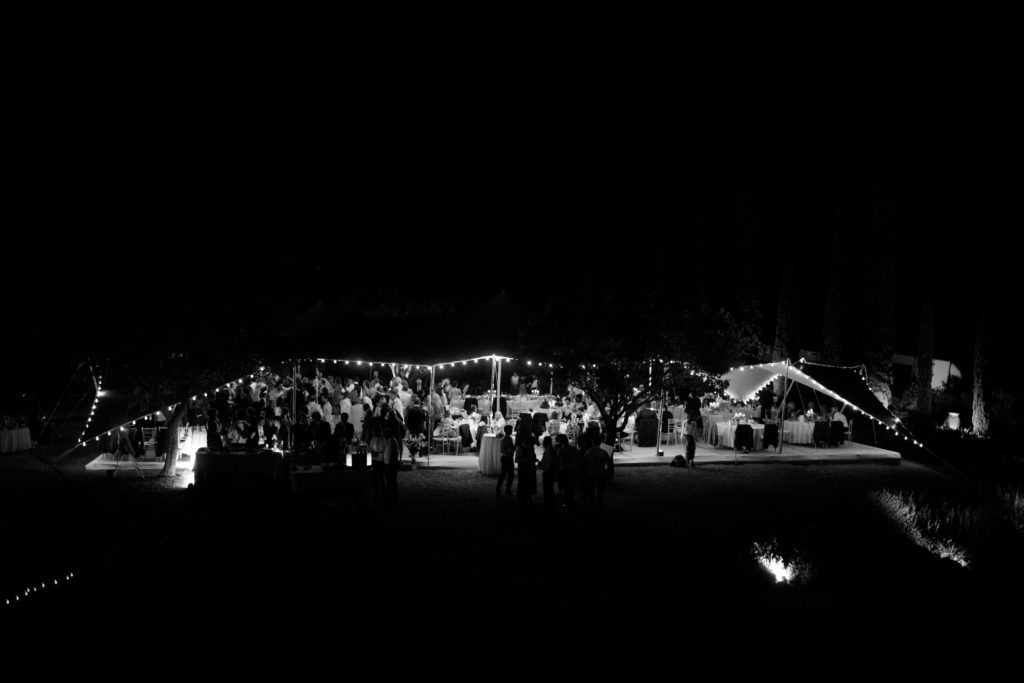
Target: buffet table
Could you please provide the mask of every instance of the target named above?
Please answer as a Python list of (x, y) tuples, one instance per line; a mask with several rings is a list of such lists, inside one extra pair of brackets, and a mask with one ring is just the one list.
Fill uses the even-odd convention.
[(491, 434), (487, 434), (483, 436), (480, 446), (479, 457), (479, 471), (486, 475), (492, 475), (499, 474), (501, 469), (500, 462), (500, 446), (501, 440), (497, 435)]
[(32, 446), (30, 430), (27, 428), (20, 428), (18, 429), (8, 429), (0, 430), (0, 453), (12, 453), (30, 450)]
[(789, 443), (796, 444), (813, 444), (813, 432), (815, 423), (810, 421), (794, 421), (788, 420), (784, 422), (784, 431), (783, 440)]

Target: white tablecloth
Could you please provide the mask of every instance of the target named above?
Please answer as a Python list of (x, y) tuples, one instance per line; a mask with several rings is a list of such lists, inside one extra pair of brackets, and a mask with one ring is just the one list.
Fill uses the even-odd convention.
[(786, 442), (797, 444), (813, 444), (813, 436), (814, 422), (803, 422), (786, 420), (784, 423), (784, 429), (785, 433), (783, 437)]
[[(718, 422), (717, 425), (719, 444), (725, 447), (734, 447), (734, 443), (735, 433), (737, 425), (731, 422)], [(753, 446), (754, 450), (762, 450), (763, 446), (764, 424), (748, 423), (753, 429)]]
[(191, 457), (194, 457), (200, 448), (207, 448), (208, 444), (206, 427), (178, 427), (179, 455), (186, 454)]
[(0, 430), (0, 453), (4, 453), (25, 451), (31, 449), (31, 437), (29, 428), (20, 428), (22, 429)]
[(480, 472), (486, 475), (500, 474), (500, 445), (501, 439), (495, 435), (488, 434), (484, 436), (480, 446), (479, 459), (479, 468)]

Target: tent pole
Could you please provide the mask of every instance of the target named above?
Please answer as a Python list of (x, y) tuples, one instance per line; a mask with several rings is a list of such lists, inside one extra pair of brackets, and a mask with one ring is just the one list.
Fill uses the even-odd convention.
[(661, 442), (664, 418), (663, 417), (664, 410), (663, 401), (663, 397), (659, 396), (658, 405), (658, 426), (656, 448), (656, 455), (661, 454)]
[(292, 427), (288, 431), (288, 447), (289, 451), (293, 450), (293, 438), (294, 428), (297, 418), (297, 403), (298, 369), (297, 364), (293, 362), (293, 383), (291, 389), (291, 419), (293, 423)]
[[(495, 396), (493, 406), (493, 413), (496, 415), (500, 410), (500, 402), (501, 390), (500, 392), (502, 369), (502, 361), (499, 357), (497, 364), (498, 369), (497, 376), (497, 382)], [(506, 415), (502, 414), (502, 420), (506, 419)]]
[(786, 400), (788, 396), (789, 386), (789, 379), (788, 381), (790, 361), (787, 358), (787, 363), (786, 372), (784, 380), (784, 388), (783, 397), (780, 403), (779, 429), (778, 438), (777, 454), (781, 455), (784, 436), (784, 429)]
[(435, 383), (435, 366), (431, 364), (430, 387), (428, 398), (428, 447), (427, 452), (428, 470), (430, 466), (430, 457), (432, 449), (432, 437), (434, 428), (433, 421), (433, 412), (432, 408)]

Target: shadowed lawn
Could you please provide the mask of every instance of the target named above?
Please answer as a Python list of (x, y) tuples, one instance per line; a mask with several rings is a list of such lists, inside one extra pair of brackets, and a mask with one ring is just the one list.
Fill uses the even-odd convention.
[[(600, 518), (580, 509), (545, 518), (535, 497), (535, 514), (522, 519), (511, 496), (494, 497), (494, 479), (470, 470), (423, 469), (401, 472), (398, 508), (353, 510), (347, 503), (295, 498), (285, 488), (264, 497), (210, 503), (173, 481), (86, 473), (74, 459), (61, 464), (66, 480), (27, 455), (3, 459), (3, 532), (18, 559), (3, 576), (8, 586), (75, 568), (77, 579), (6, 614), (7, 623), (22, 628), (46, 627), (100, 638), (111, 632), (145, 640), (166, 631), (188, 633), (199, 642), (328, 629), (355, 633), (395, 618), (411, 633), (428, 632), (442, 619), (468, 624), (547, 614), (548, 603), (566, 605), (574, 615), (599, 614), (633, 625), (669, 614), (701, 614), (718, 618), (804, 610), (870, 620), (884, 613), (913, 613), (940, 603), (947, 609), (984, 609), (989, 592), (970, 572), (917, 546), (872, 505), (868, 493), (882, 488), (938, 493), (958, 490), (957, 482), (921, 465), (713, 465), (689, 471), (666, 467), (618, 467)], [(802, 556), (814, 572), (780, 585), (753, 557), (753, 544), (769, 542)]]

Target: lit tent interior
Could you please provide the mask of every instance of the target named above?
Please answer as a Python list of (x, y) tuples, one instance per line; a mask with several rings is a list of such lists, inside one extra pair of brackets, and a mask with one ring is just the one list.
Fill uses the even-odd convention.
[(810, 400), (821, 406), (823, 397), (827, 397), (839, 405), (849, 418), (866, 417), (874, 432), (861, 432), (862, 439), (872, 433), (877, 443), (887, 430), (909, 441), (913, 439), (897, 418), (882, 404), (870, 389), (860, 367), (842, 367), (810, 363), (793, 365), (783, 361), (734, 368), (722, 376), (727, 383), (726, 394), (742, 402), (753, 400), (764, 387), (779, 377), (788, 380), (785, 401), (793, 400), (798, 406), (805, 407)]

